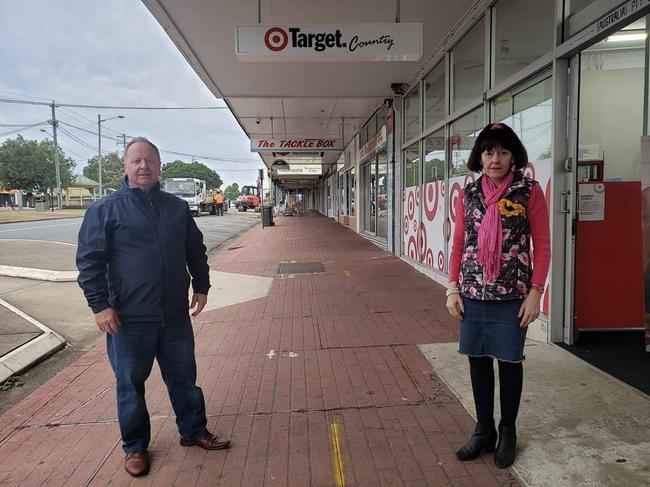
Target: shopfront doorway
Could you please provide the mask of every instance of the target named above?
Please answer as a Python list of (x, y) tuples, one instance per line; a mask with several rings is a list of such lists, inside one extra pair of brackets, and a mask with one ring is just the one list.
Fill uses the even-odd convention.
[(571, 156), (567, 174), (571, 202), (567, 225), (567, 268), (564, 341), (570, 350), (620, 379), (641, 389), (650, 374), (650, 354), (645, 354), (646, 293), (643, 278), (648, 272), (650, 234), (643, 230), (643, 192), (650, 184), (642, 161), (650, 156), (643, 146), (647, 129), (647, 97), (646, 28), (645, 19), (640, 19), (579, 53), (571, 62), (573, 81), (570, 93), (573, 108), (570, 138)]
[(363, 165), (364, 193), (365, 198), (364, 205), (364, 232), (385, 241), (387, 239), (388, 227), (388, 191), (389, 185), (387, 169), (387, 153), (384, 151), (374, 155), (369, 162)]

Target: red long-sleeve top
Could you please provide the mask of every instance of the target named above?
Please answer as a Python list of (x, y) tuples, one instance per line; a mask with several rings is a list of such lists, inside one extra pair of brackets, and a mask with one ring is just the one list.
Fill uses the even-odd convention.
[[(545, 199), (540, 186), (535, 184), (531, 193), (526, 211), (526, 216), (528, 220), (531, 232), (531, 236), (534, 249), (531, 253), (531, 259), (533, 266), (533, 271), (531, 281), (532, 285), (544, 287), (550, 264), (550, 240), (549, 217)], [(465, 232), (464, 210), (463, 206), (464, 192), (461, 193), (456, 202), (455, 215), (455, 224), (450, 264), (449, 281), (458, 281), (462, 263), (462, 256), (464, 252)]]

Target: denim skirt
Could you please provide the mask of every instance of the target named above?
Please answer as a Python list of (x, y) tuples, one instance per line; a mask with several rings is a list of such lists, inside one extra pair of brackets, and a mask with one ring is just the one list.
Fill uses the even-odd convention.
[(470, 356), (488, 356), (505, 362), (521, 362), (524, 358), (523, 350), (527, 329), (519, 326), (518, 314), (523, 301), (519, 299), (494, 301), (476, 300), (462, 297), (465, 311), (460, 330), (459, 353)]

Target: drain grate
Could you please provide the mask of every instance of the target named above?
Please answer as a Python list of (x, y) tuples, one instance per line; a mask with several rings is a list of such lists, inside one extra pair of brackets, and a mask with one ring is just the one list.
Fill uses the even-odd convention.
[(277, 274), (295, 274), (318, 273), (325, 272), (325, 269), (322, 263), (318, 262), (284, 262), (279, 264)]

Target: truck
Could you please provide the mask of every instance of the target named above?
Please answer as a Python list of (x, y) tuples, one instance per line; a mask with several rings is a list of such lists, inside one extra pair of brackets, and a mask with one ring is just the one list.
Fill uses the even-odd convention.
[(241, 212), (247, 211), (248, 209), (252, 209), (256, 211), (259, 209), (261, 202), (259, 195), (259, 190), (257, 186), (242, 186), (240, 193), (235, 202), (236, 209)]
[(206, 181), (193, 178), (167, 178), (162, 183), (162, 189), (167, 192), (176, 196), (187, 202), (190, 210), (194, 216), (200, 217), (203, 212), (208, 212), (213, 215), (216, 214), (216, 204), (213, 199), (213, 195), (207, 191), (207, 186)]

